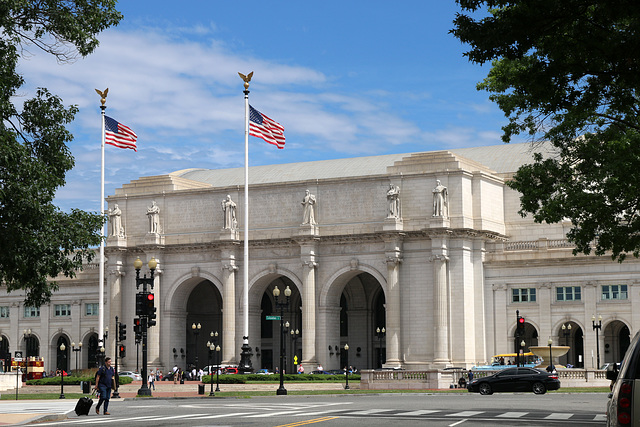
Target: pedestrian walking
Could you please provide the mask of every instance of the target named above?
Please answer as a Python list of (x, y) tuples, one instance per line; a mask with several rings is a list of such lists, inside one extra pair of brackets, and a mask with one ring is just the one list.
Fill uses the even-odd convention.
[(154, 391), (155, 389), (155, 376), (153, 370), (149, 372), (148, 378), (149, 388), (153, 388)]
[(111, 415), (108, 411), (109, 401), (110, 400), (113, 378), (115, 374), (113, 367), (111, 365), (111, 357), (106, 357), (104, 366), (100, 367), (96, 375), (96, 384), (94, 388), (99, 392), (99, 400), (96, 406), (96, 414), (100, 414), (100, 407), (104, 404), (103, 415)]

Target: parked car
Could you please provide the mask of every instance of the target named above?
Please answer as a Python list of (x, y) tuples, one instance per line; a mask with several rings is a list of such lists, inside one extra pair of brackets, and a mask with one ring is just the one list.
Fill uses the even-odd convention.
[(221, 373), (229, 375), (230, 374), (238, 374), (238, 368), (236, 367), (225, 367), (227, 368), (222, 368)]
[(119, 374), (119, 376), (124, 376), (132, 378), (135, 381), (142, 381), (142, 379), (141, 375), (135, 372), (131, 371), (120, 371)]
[(259, 369), (256, 373), (256, 374), (261, 375), (271, 375), (274, 374), (267, 369)]
[(315, 370), (310, 373), (312, 374), (319, 374), (330, 375), (334, 375), (334, 374), (328, 371), (322, 370)]
[(558, 390), (560, 387), (560, 382), (556, 373), (550, 373), (540, 369), (525, 367), (515, 367), (513, 368), (508, 368), (490, 376), (475, 379), (468, 384), (467, 388), (469, 392), (478, 392), (483, 395), (489, 395), (495, 392), (528, 392), (532, 391), (536, 394), (544, 394), (548, 390)]
[(607, 368), (606, 377), (612, 381), (611, 390), (606, 412), (607, 418), (606, 426), (621, 426), (640, 427), (640, 332), (638, 332), (631, 342), (625, 354), (623, 361), (619, 364), (612, 364)]

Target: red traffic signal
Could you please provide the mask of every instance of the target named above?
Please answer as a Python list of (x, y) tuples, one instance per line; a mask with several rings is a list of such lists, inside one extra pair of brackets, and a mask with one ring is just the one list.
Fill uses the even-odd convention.
[(150, 293), (146, 295), (148, 296), (147, 297), (148, 301), (153, 302), (154, 300), (154, 294)]
[(518, 323), (520, 327), (524, 326), (525, 321), (524, 317), (519, 317), (518, 319)]

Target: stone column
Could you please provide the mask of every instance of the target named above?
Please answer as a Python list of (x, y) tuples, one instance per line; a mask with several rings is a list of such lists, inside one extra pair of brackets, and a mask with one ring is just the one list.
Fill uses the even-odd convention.
[(386, 359), (385, 366), (396, 367), (401, 366), (401, 332), (402, 328), (401, 321), (401, 292), (399, 278), (399, 271), (402, 260), (402, 235), (397, 235), (391, 239), (387, 240), (385, 253), (387, 266), (387, 294), (385, 314), (386, 314)]
[(317, 304), (316, 297), (316, 270), (317, 264), (315, 260), (315, 252), (309, 248), (315, 246), (310, 244), (310, 247), (303, 246), (303, 254), (302, 258), (303, 268), (302, 281), (303, 279), (302, 300), (302, 364), (306, 372), (310, 372), (317, 367), (316, 344), (316, 308)]
[(105, 326), (109, 327), (107, 342), (104, 344), (106, 349), (105, 354), (110, 357), (114, 358), (116, 350), (116, 338), (117, 328), (115, 322), (115, 315), (124, 323), (128, 323), (124, 320), (123, 305), (123, 301), (127, 299), (127, 295), (122, 293), (122, 281), (126, 274), (123, 264), (122, 257), (116, 254), (110, 254), (109, 259), (109, 264), (107, 270), (108, 275), (107, 286), (108, 291), (105, 297)]
[(434, 345), (434, 364), (439, 365), (447, 365), (450, 361), (448, 346), (448, 337), (449, 333), (448, 322), (448, 306), (447, 265), (448, 257), (441, 254), (439, 255), (434, 255), (430, 258), (433, 265), (433, 318), (434, 336), (435, 340)]
[(235, 254), (231, 251), (223, 250), (222, 257), (223, 300), (222, 341), (221, 351), (222, 353), (222, 364), (236, 364), (236, 327), (236, 296), (235, 292), (236, 284), (236, 274), (238, 267), (235, 263)]

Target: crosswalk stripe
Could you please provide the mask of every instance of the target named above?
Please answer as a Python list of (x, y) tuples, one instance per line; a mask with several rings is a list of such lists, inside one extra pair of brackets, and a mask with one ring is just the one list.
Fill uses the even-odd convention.
[(448, 417), (470, 417), (484, 413), (484, 411), (463, 411), (461, 412), (449, 414), (445, 415)]
[(495, 416), (498, 418), (519, 418), (524, 416), (528, 414), (528, 412), (508, 412)]
[(417, 410), (408, 412), (403, 412), (396, 414), (399, 416), (414, 416), (430, 414), (434, 413), (441, 412), (440, 410)]
[(559, 419), (557, 420), (564, 419), (568, 419), (572, 417), (574, 415), (571, 413), (553, 413), (544, 418), (545, 419), (550, 419), (548, 420), (555, 419)]
[(392, 411), (394, 409), (372, 409), (368, 410), (365, 410), (353, 412), (349, 412), (345, 414), (352, 415), (369, 415)]
[(210, 419), (228, 417), (238, 416), (251, 415), (250, 413), (244, 412), (238, 412), (236, 413), (231, 413), (219, 414), (211, 415), (199, 416), (195, 418), (193, 420)]
[(598, 414), (594, 417), (594, 421), (606, 421), (606, 414)]

